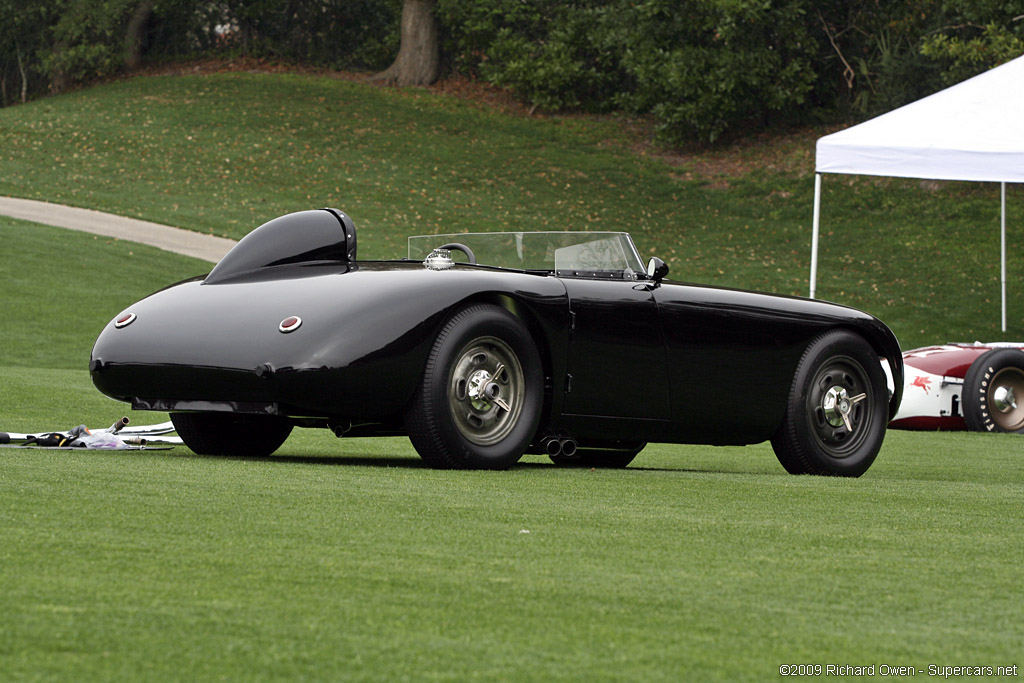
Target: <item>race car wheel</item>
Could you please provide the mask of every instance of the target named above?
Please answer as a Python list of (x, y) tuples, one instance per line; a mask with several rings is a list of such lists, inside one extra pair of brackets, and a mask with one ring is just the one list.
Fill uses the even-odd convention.
[(486, 303), (465, 308), (450, 319), (435, 340), (418, 389), (411, 402), (406, 417), (407, 430), (414, 447), (429, 465), (440, 468), (504, 469), (518, 461), (537, 431), (543, 400), (543, 372), (539, 355), (531, 336), (518, 318), (502, 308)]
[(864, 473), (876, 458), (885, 436), (888, 409), (886, 380), (876, 354), (864, 339), (849, 331), (837, 330), (822, 334), (809, 344), (797, 367), (783, 420), (770, 442), (781, 464), (791, 473), (857, 477)]
[(994, 349), (982, 355), (972, 363), (966, 374), (962, 392), (962, 399), (965, 421), (969, 429), (975, 431), (1024, 433), (1024, 353), (1016, 349)]
[(623, 444), (621, 448), (594, 448), (578, 447), (572, 455), (550, 455), (549, 457), (556, 465), (571, 467), (579, 467), (601, 469), (619, 469), (627, 467), (643, 449), (646, 445), (646, 441), (637, 443)]
[(271, 416), (224, 413), (171, 413), (170, 417), (177, 433), (191, 450), (200, 455), (239, 456), (250, 456), (263, 457), (271, 455), (284, 443), (292, 429), (292, 424), (282, 418)]

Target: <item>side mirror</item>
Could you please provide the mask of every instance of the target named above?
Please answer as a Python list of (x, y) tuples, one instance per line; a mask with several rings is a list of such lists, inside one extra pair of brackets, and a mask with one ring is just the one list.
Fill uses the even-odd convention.
[(647, 274), (650, 279), (657, 283), (664, 279), (669, 272), (669, 266), (661, 259), (656, 257), (652, 257), (647, 264)]

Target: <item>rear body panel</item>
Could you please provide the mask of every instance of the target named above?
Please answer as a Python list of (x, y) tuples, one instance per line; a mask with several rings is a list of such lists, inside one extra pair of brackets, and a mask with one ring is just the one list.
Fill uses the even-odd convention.
[[(164, 290), (130, 307), (137, 319), (119, 330), (112, 321), (101, 334), (93, 350), (94, 382), (103, 393), (124, 400), (142, 399), (155, 408), (162, 399), (162, 409), (174, 410), (174, 401), (204, 401), (267, 405), (256, 412), (276, 412), (292, 416), (345, 416), (374, 419), (400, 412), (417, 386), (435, 333), (455, 305), (475, 297), (507, 296), (528, 308), (546, 339), (558, 339), (550, 330), (565, 307), (565, 292), (557, 279), (523, 274), (467, 270), (431, 272), (416, 264), (368, 264), (351, 267), (325, 266), (289, 269), (270, 280), (242, 280), (209, 285), (195, 279)], [(301, 325), (290, 333), (279, 331), (280, 323), (293, 315), (301, 319)]]

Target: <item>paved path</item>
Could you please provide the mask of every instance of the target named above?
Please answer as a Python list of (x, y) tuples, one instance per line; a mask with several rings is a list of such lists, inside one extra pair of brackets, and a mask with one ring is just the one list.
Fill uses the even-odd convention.
[(68, 229), (72, 229), (144, 244), (211, 262), (218, 262), (235, 243), (233, 240), (87, 209), (76, 208), (40, 201), (0, 196), (0, 215)]

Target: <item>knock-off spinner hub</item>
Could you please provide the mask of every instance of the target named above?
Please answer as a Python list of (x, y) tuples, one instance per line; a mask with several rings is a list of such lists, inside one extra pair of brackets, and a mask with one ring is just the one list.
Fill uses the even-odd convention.
[(822, 407), (827, 422), (834, 427), (841, 427), (845, 426), (847, 430), (852, 430), (853, 426), (850, 416), (855, 405), (866, 398), (866, 393), (850, 397), (846, 387), (834, 386), (825, 393), (822, 402)]
[(500, 395), (500, 388), (498, 384), (492, 381), (492, 377), (491, 373), (483, 369), (478, 369), (471, 374), (467, 382), (467, 387), (466, 391), (472, 405), (476, 410), (485, 411), (491, 408), (494, 400)]

